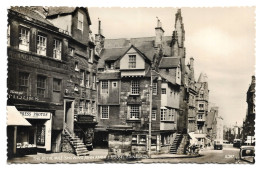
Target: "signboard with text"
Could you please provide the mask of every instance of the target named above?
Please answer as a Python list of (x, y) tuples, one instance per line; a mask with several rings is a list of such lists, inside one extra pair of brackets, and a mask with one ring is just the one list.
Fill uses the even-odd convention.
[(29, 119), (50, 119), (51, 117), (51, 113), (49, 112), (40, 112), (24, 111), (20, 111), (20, 112), (24, 118)]

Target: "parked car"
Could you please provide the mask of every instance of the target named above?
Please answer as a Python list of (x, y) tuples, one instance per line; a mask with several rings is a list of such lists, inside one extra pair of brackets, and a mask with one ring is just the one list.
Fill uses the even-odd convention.
[(238, 139), (234, 139), (233, 143), (233, 147), (235, 147), (240, 148), (242, 143), (242, 140)]
[(255, 147), (253, 146), (242, 146), (240, 147), (239, 158), (236, 158), (236, 162), (239, 163), (253, 163), (251, 164), (255, 163)]
[(214, 143), (214, 150), (222, 150), (223, 149), (223, 145), (222, 140), (215, 140)]

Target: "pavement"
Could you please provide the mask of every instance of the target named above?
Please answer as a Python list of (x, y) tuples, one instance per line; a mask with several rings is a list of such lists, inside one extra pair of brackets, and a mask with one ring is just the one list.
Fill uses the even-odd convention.
[(17, 157), (6, 161), (8, 164), (19, 163), (59, 163), (102, 163), (111, 162), (134, 163), (190, 163), (235, 163), (235, 158), (239, 156), (239, 149), (229, 147), (231, 148), (225, 148), (222, 150), (213, 150), (212, 148), (202, 149), (199, 155), (193, 156), (195, 155), (188, 155), (166, 154), (153, 154), (150, 159), (146, 157), (142, 158), (130, 158), (126, 159), (120, 158), (115, 158), (107, 160), (108, 149), (94, 149), (93, 151), (89, 151), (89, 156), (77, 156), (71, 153), (48, 153), (50, 154), (42, 153), (37, 153), (37, 155), (29, 155), (21, 157)]

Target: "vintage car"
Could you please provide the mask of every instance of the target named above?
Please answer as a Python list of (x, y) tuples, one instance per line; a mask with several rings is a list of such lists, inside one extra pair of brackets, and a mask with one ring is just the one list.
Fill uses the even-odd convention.
[(236, 158), (236, 162), (239, 163), (253, 163), (251, 164), (255, 163), (255, 147), (253, 146), (241, 146), (240, 149), (239, 154), (239, 158)]
[(215, 140), (214, 143), (214, 150), (222, 150), (223, 148), (223, 144), (221, 140)]

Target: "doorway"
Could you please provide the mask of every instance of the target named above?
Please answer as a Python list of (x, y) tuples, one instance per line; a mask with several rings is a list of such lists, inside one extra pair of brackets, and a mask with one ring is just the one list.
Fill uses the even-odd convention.
[(74, 127), (74, 101), (72, 100), (64, 100), (64, 121), (67, 126), (67, 127), (71, 133), (72, 131), (73, 133)]

